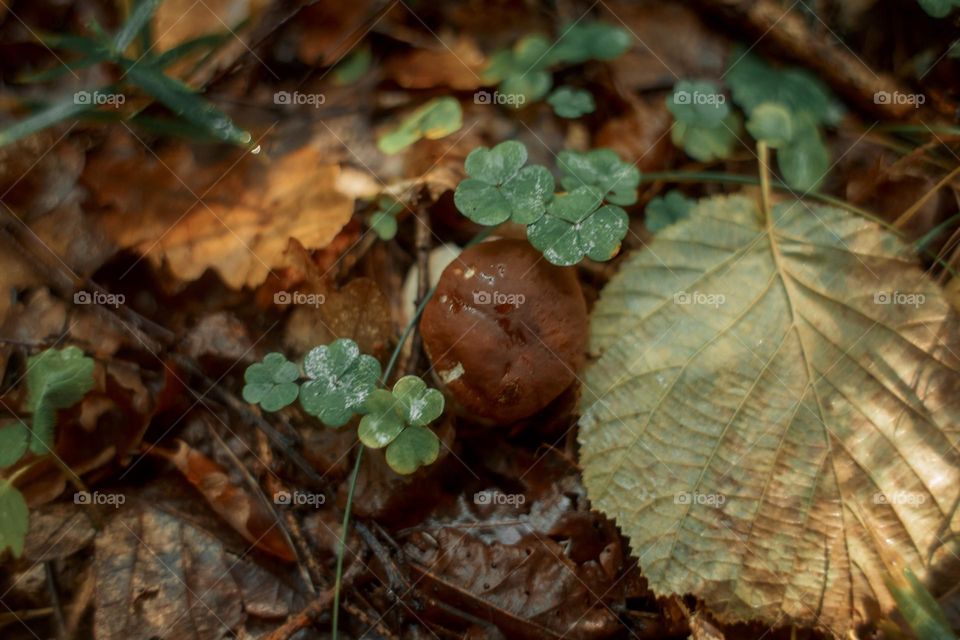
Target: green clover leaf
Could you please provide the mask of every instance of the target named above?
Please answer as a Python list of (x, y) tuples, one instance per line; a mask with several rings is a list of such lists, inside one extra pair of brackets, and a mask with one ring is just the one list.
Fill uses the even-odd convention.
[(429, 388), (423, 380), (416, 376), (405, 376), (396, 382), (391, 393), (382, 389), (375, 390), (368, 398), (365, 404), (366, 415), (361, 419), (357, 435), (363, 444), (371, 448), (387, 447), (386, 458), (388, 463), (397, 473), (406, 474), (412, 473), (421, 466), (432, 463), (439, 454), (439, 440), (433, 432), (425, 427), (441, 415), (444, 407), (444, 397), (439, 391)]
[(672, 190), (664, 196), (653, 198), (647, 205), (645, 211), (645, 223), (648, 230), (653, 233), (657, 233), (668, 226), (688, 217), (696, 201), (687, 197), (677, 190)]
[(366, 414), (361, 419), (358, 431), (359, 439), (365, 446), (376, 449), (389, 445), (404, 429), (406, 425), (401, 406), (394, 394), (384, 389), (377, 389), (371, 393), (366, 402), (364, 408)]
[(513, 100), (508, 103), (518, 108), (527, 102), (541, 99), (552, 87), (552, 75), (545, 70), (551, 61), (548, 55), (551, 48), (550, 42), (541, 35), (529, 35), (518, 41), (512, 49), (502, 50), (494, 54), (483, 73), (482, 78), (485, 83), (500, 83), (499, 89), (502, 93), (525, 97), (523, 101)]
[(830, 160), (829, 152), (812, 116), (804, 112), (795, 119), (795, 132), (792, 140), (777, 152), (777, 163), (787, 184), (796, 189), (811, 190), (817, 187), (829, 170)]
[(631, 37), (626, 30), (603, 22), (579, 22), (565, 28), (562, 32), (550, 54), (551, 62), (577, 64), (593, 59), (598, 60), (611, 60), (619, 56), (630, 48)]
[(554, 179), (546, 168), (538, 165), (523, 166), (527, 159), (527, 151), (523, 144), (515, 141), (506, 141), (490, 149), (483, 147), (472, 150), (465, 162), (465, 170), (470, 177), (459, 184), (454, 195), (455, 204), (459, 211), (476, 223), (490, 226), (502, 223), (509, 219), (521, 224), (527, 224), (541, 218), (554, 189)]
[(0, 554), (7, 548), (10, 548), (14, 557), (20, 557), (23, 551), (25, 538), (28, 530), (28, 509), (23, 496), (12, 484), (6, 481), (0, 481)]
[(754, 53), (745, 53), (741, 50), (733, 52), (725, 80), (730, 88), (733, 99), (750, 116), (761, 103), (772, 102), (783, 105), (794, 115), (805, 112), (810, 114), (818, 124), (837, 125), (843, 116), (843, 106), (816, 75), (800, 68), (776, 68)]
[(592, 94), (586, 90), (566, 86), (562, 86), (551, 93), (547, 100), (557, 116), (572, 119), (594, 112), (596, 107)]
[(29, 358), (27, 364), (28, 409), (33, 413), (32, 437), (29, 450), (39, 455), (46, 454), (52, 449), (57, 410), (67, 408), (79, 402), (94, 385), (93, 372), (94, 360), (84, 355), (82, 351), (76, 347), (68, 347), (62, 350), (49, 349)]
[(21, 421), (17, 420), (0, 425), (0, 468), (9, 467), (16, 463), (26, 452), (31, 436), (29, 428)]
[(405, 475), (411, 474), (419, 468), (433, 463), (439, 456), (439, 439), (433, 431), (423, 426), (410, 426), (403, 430), (388, 446), (386, 452), (386, 460), (388, 464), (395, 472)]
[(548, 214), (527, 228), (528, 242), (543, 253), (548, 262), (561, 266), (568, 266), (580, 262), (585, 256), (598, 261), (608, 260), (616, 253), (628, 227), (628, 216), (622, 208), (612, 205), (597, 208), (601, 201), (600, 192), (591, 187), (581, 187), (567, 194), (557, 196), (549, 208)]
[(754, 139), (766, 141), (770, 148), (776, 149), (784, 146), (789, 143), (794, 136), (793, 129), (793, 119), (789, 110), (781, 104), (770, 102), (766, 102), (757, 106), (751, 114), (746, 124), (746, 129)]
[(712, 127), (720, 125), (731, 112), (730, 106), (717, 84), (707, 80), (680, 80), (675, 85), (673, 91), (667, 98), (667, 106), (678, 122), (704, 127)]
[(245, 385), (242, 391), (243, 399), (252, 404), (259, 404), (265, 411), (277, 411), (293, 403), (299, 394), (299, 387), (296, 382), (299, 377), (299, 370), (295, 364), (287, 360), (282, 353), (268, 353), (262, 362), (252, 364), (246, 370), (244, 375)]
[(401, 411), (407, 424), (414, 426), (425, 426), (435, 420), (442, 414), (444, 406), (444, 398), (441, 392), (435, 389), (429, 388), (423, 380), (416, 376), (404, 376), (395, 383), (393, 390), (393, 395), (401, 406)]
[(925, 12), (931, 16), (937, 18), (943, 18), (949, 15), (953, 9), (960, 6), (960, 0), (918, 0), (918, 2)]
[(375, 232), (381, 240), (388, 241), (394, 238), (398, 229), (396, 217), (404, 208), (404, 203), (387, 196), (383, 196), (378, 202), (378, 209), (370, 218), (369, 225)]
[(590, 186), (600, 190), (607, 201), (615, 205), (628, 206), (636, 203), (640, 174), (639, 170), (634, 166), (621, 160), (614, 151), (607, 149), (597, 149), (584, 153), (567, 150), (561, 151), (558, 156), (559, 166), (564, 173), (561, 182), (564, 188), (570, 191), (582, 186)]
[(672, 141), (694, 159), (704, 162), (730, 157), (740, 126), (740, 122), (716, 84), (710, 81), (695, 81), (681, 80), (676, 84), (672, 93), (667, 99), (667, 107), (676, 119), (671, 132)]
[(372, 356), (361, 354), (356, 343), (347, 339), (339, 339), (328, 345), (313, 348), (305, 357), (304, 370), (311, 380), (303, 384), (300, 391), (300, 402), (306, 413), (315, 416), (328, 426), (339, 427), (349, 422), (353, 415), (362, 409), (368, 397), (375, 387), (381, 371), (379, 362)]
[(446, 96), (433, 99), (423, 105), (402, 121), (398, 127), (382, 136), (378, 141), (378, 148), (384, 153), (390, 155), (399, 152), (422, 138), (431, 139), (438, 139), (450, 134), (462, 127), (462, 112), (459, 102), (453, 97)]
[(577, 223), (583, 220), (599, 207), (603, 199), (602, 193), (597, 189), (591, 186), (580, 186), (564, 194), (557, 195), (547, 208), (550, 216), (573, 223)]

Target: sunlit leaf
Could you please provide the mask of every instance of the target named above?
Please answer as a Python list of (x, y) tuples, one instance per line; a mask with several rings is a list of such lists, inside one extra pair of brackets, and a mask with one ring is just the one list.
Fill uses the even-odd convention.
[(591, 503), (618, 521), (655, 594), (694, 594), (722, 621), (760, 620), (766, 624), (812, 626), (841, 637), (879, 607), (891, 610), (895, 600), (883, 586), (885, 569), (871, 532), (892, 546), (921, 580), (952, 553), (948, 543), (960, 528), (960, 454), (955, 447), (960, 431), (960, 332), (956, 314), (900, 241), (876, 225), (837, 209), (790, 201), (776, 205), (769, 224), (752, 198), (737, 196), (700, 201), (689, 218), (662, 230), (646, 250), (635, 252), (602, 292), (591, 319), (591, 352), (600, 358), (585, 371), (579, 458)]

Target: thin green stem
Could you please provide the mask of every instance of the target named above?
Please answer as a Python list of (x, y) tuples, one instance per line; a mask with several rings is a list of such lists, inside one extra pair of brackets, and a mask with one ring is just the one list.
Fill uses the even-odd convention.
[(343, 569), (343, 563), (355, 489), (364, 450), (363, 444), (361, 445), (357, 454), (349, 482), (348, 494), (343, 517), (341, 535), (337, 554), (332, 615), (332, 640), (337, 640), (338, 634), (339, 609)]
[[(354, 466), (349, 479), (348, 492), (344, 513), (336, 563), (333, 603), (331, 640), (337, 640), (338, 636), (339, 609), (343, 570), (343, 564), (348, 534), (354, 494), (364, 449), (362, 444), (356, 457)], [(437, 289), (435, 284), (425, 293), (403, 331), (390, 357), (381, 377), (381, 383), (386, 387), (404, 345), (414, 329), (425, 307)], [(469, 247), (481, 242), (488, 237), (493, 230), (491, 226), (482, 230), (464, 246)]]

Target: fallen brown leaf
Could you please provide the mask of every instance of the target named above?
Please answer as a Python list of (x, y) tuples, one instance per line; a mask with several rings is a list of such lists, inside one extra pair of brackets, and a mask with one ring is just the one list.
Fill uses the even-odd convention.
[(214, 269), (229, 287), (256, 286), (264, 281), (272, 268), (281, 266), (289, 238), (296, 238), (307, 248), (321, 248), (328, 244), (353, 215), (353, 199), (336, 190), (340, 166), (325, 163), (319, 151), (310, 146), (273, 158), (244, 153), (239, 159), (235, 151), (212, 162), (199, 159), (185, 146), (174, 146), (155, 156), (128, 139), (99, 154), (89, 164), (84, 176), (103, 212), (103, 227), (119, 246), (132, 248), (146, 255), (153, 264), (166, 266), (175, 278), (189, 282), (198, 278), (208, 269)]

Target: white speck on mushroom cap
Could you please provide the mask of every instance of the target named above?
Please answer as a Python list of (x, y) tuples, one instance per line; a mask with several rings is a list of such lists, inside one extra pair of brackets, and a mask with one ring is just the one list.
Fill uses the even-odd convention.
[(466, 270), (463, 274), (464, 279), (468, 279), (472, 278), (475, 274), (475, 270), (471, 267)]
[(458, 361), (453, 368), (448, 370), (437, 372), (444, 384), (448, 384), (460, 378), (465, 372), (463, 365)]

